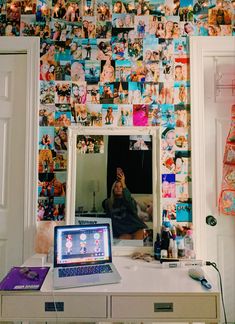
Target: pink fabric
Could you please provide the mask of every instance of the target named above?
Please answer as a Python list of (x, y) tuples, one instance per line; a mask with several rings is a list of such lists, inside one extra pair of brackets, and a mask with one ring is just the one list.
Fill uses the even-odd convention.
[(227, 215), (231, 215), (235, 216), (235, 106), (233, 104), (231, 114), (231, 124), (229, 133), (227, 137), (226, 142), (223, 163), (223, 171), (222, 186), (220, 195), (219, 200), (219, 210), (221, 214)]

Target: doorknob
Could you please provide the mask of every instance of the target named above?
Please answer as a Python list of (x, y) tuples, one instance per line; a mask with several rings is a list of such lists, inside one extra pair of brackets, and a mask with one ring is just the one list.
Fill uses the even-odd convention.
[(211, 215), (208, 215), (206, 218), (206, 223), (211, 226), (215, 226), (217, 223), (217, 221), (215, 217)]

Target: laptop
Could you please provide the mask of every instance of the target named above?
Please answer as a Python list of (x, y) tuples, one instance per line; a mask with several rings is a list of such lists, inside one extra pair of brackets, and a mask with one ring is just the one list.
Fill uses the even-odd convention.
[(56, 226), (54, 229), (54, 271), (53, 275), (54, 285), (54, 289), (57, 289), (97, 285), (116, 283), (120, 282), (121, 277), (117, 270), (112, 262), (111, 236), (110, 233), (110, 224), (89, 224), (85, 225), (78, 225)]
[(112, 226), (112, 222), (111, 218), (105, 217), (92, 217), (76, 216), (75, 219), (75, 224), (81, 225), (90, 224), (102, 224), (106, 223), (110, 225), (110, 229), (111, 245), (111, 249), (113, 245), (113, 239)]

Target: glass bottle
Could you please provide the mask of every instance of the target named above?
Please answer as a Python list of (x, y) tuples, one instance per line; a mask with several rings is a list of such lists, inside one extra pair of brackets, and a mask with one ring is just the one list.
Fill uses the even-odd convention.
[(184, 237), (185, 256), (188, 259), (194, 259), (195, 257), (194, 247), (193, 236), (193, 231), (191, 230), (187, 230), (186, 235)]

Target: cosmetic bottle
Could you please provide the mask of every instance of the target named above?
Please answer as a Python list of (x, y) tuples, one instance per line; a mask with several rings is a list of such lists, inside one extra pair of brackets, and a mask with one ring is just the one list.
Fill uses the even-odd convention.
[(185, 256), (185, 250), (184, 243), (184, 239), (185, 238), (181, 237), (178, 242), (178, 257), (180, 258), (184, 258)]
[(185, 236), (184, 237), (185, 256), (188, 259), (194, 259), (195, 257), (194, 245), (193, 238), (193, 231), (191, 230), (187, 230), (187, 232)]
[(156, 240), (154, 243), (154, 256), (155, 260), (160, 260), (161, 256), (161, 240), (160, 233), (157, 233)]
[(177, 257), (178, 259), (178, 249), (176, 240), (174, 238), (173, 242), (172, 253), (172, 258), (176, 259)]

